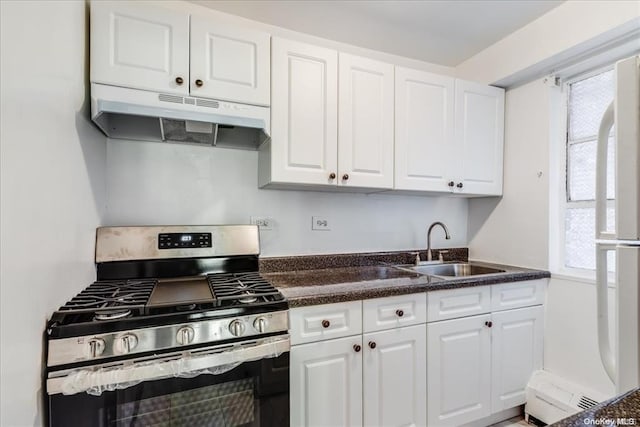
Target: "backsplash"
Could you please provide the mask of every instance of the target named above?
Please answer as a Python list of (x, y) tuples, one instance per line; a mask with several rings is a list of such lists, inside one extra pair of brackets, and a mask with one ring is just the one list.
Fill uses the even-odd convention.
[[(273, 218), (273, 229), (261, 231), (261, 256), (276, 256), (389, 251), (426, 248), (426, 229), (433, 221), (444, 221), (450, 230), (451, 240), (445, 240), (443, 230), (435, 230), (432, 234), (433, 247), (467, 247), (468, 200), (460, 198), (308, 191), (258, 190), (258, 152), (252, 151), (147, 142), (109, 140), (107, 146), (107, 183), (108, 199), (105, 225), (248, 224), (252, 215)], [(312, 216), (321, 216), (329, 221), (330, 231), (311, 231)]]
[[(361, 266), (375, 266), (383, 264), (411, 264), (415, 262), (415, 255), (417, 251), (409, 251), (380, 252), (362, 253), (347, 253), (323, 255), (280, 257), (266, 257), (260, 259), (260, 273), (266, 273), (300, 270), (309, 270)], [(434, 259), (438, 259), (439, 252), (443, 250), (443, 259), (446, 261), (456, 260), (457, 261), (468, 261), (468, 248), (443, 248), (441, 249), (433, 249), (432, 254)], [(420, 251), (420, 260), (426, 260), (426, 251)]]

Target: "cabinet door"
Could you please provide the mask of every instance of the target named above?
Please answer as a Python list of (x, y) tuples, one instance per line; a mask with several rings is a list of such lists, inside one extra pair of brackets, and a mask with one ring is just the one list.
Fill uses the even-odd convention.
[(490, 415), (491, 411), (491, 373), (491, 329), (484, 323), (491, 320), (491, 314), (483, 315), (431, 323), (427, 325), (427, 375), (428, 385), (427, 398), (428, 424), (434, 426), (458, 426)]
[[(189, 66), (189, 14), (166, 9), (159, 6), (132, 2), (123, 2), (93, 1), (91, 5), (91, 57), (90, 78), (91, 82), (170, 93), (188, 94)], [(182, 79), (182, 83), (177, 82), (178, 78)]]
[(535, 306), (526, 308), (503, 311), (492, 315), (492, 412), (497, 412), (526, 403), (525, 388), (532, 373), (536, 370), (542, 369), (543, 353), (543, 306)]
[[(364, 426), (406, 427), (426, 425), (426, 324), (378, 332), (364, 335), (364, 373), (363, 377), (364, 399)], [(376, 348), (370, 348), (374, 343)]]
[(339, 132), (338, 155), (339, 185), (354, 187), (393, 188), (394, 110), (394, 67), (389, 64), (347, 54), (339, 53)]
[(355, 346), (362, 346), (362, 337), (358, 336), (325, 341), (291, 347), (290, 353), (290, 396), (291, 426), (302, 427), (346, 427), (362, 425), (362, 351), (356, 351)]
[[(226, 24), (210, 18), (192, 15), (190, 37), (190, 61), (191, 67), (190, 90), (192, 95), (206, 97), (258, 105), (269, 105), (270, 97), (270, 35), (264, 32), (249, 30)], [(196, 84), (199, 79), (201, 85)]]
[(394, 189), (451, 192), (453, 188), (447, 184), (454, 179), (455, 167), (454, 148), (455, 144), (454, 133), (454, 78), (400, 67), (396, 67), (395, 74), (395, 184)]
[(455, 191), (469, 194), (502, 195), (503, 164), (504, 112), (504, 93), (503, 89), (461, 80), (456, 80), (455, 87), (455, 110), (456, 148), (459, 160), (457, 166), (458, 170)]
[(271, 182), (336, 185), (336, 178), (330, 178), (331, 174), (337, 174), (337, 51), (278, 38), (272, 38), (272, 92), (277, 95), (272, 99), (271, 172)]

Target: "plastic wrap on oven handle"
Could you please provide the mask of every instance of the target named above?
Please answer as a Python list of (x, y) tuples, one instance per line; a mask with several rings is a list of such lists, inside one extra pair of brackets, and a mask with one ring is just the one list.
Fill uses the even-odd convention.
[(290, 344), (288, 338), (275, 337), (262, 340), (257, 345), (247, 346), (238, 346), (212, 352), (186, 352), (180, 357), (174, 357), (168, 360), (153, 360), (125, 365), (110, 366), (75, 370), (60, 378), (48, 379), (48, 394), (61, 393), (65, 395), (71, 395), (83, 392), (98, 396), (104, 392), (131, 387), (145, 381), (165, 379), (173, 377), (180, 378), (190, 378), (204, 374), (218, 375), (227, 372), (243, 363), (266, 358), (278, 357), (284, 352), (289, 351)]

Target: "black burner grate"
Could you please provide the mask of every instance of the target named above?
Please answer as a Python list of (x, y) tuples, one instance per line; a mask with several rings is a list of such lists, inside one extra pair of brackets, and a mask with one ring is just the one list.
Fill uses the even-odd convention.
[(94, 283), (73, 298), (59, 309), (60, 312), (72, 311), (74, 313), (111, 313), (118, 309), (131, 310), (131, 314), (141, 314), (156, 284), (156, 280), (127, 280), (125, 281), (103, 281)]
[(238, 305), (247, 305), (278, 301), (284, 299), (281, 293), (272, 285), (260, 276), (259, 272), (249, 272), (245, 273), (227, 273), (211, 274), (207, 276), (212, 293), (219, 306)]

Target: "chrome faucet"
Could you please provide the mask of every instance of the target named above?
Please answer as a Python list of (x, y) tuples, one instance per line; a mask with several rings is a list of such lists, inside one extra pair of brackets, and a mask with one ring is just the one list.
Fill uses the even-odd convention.
[(434, 227), (438, 225), (442, 227), (445, 232), (445, 237), (447, 240), (450, 239), (450, 235), (448, 229), (444, 223), (438, 221), (431, 224), (428, 229), (427, 234), (427, 262), (428, 262), (432, 261), (431, 244), (431, 233)]

